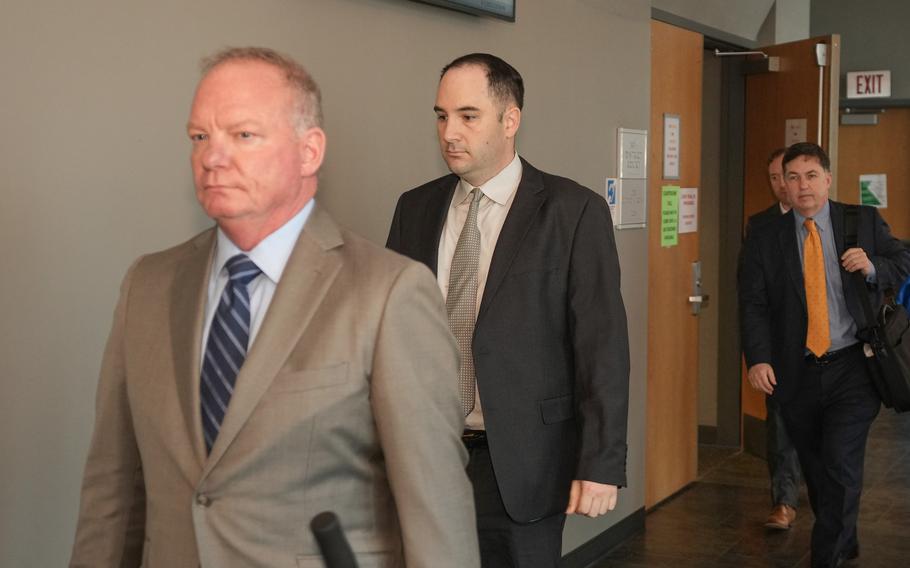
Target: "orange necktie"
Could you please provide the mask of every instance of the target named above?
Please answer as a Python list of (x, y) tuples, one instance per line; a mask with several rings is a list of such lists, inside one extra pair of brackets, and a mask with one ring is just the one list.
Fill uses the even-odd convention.
[(804, 224), (808, 231), (804, 244), (804, 277), (808, 316), (808, 325), (806, 341), (807, 348), (815, 355), (819, 357), (826, 353), (830, 345), (830, 339), (824, 259), (821, 241), (817, 228), (813, 219), (806, 219)]

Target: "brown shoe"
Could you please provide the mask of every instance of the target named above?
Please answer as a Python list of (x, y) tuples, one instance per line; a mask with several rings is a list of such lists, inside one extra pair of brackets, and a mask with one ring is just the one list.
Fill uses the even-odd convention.
[(773, 508), (764, 525), (766, 528), (780, 530), (788, 530), (796, 518), (796, 509), (788, 505), (782, 504), (778, 504)]

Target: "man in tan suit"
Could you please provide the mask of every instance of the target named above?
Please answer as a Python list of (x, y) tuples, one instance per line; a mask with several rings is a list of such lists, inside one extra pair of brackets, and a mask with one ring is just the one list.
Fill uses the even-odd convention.
[(134, 567), (324, 566), (308, 527), (313, 516), (328, 509), (337, 512), (361, 566), (466, 567), (479, 565), (471, 489), (464, 470), (466, 462), (457, 385), (457, 349), (448, 331), (444, 306), (430, 271), (338, 227), (313, 199), (325, 148), (317, 86), (298, 63), (265, 48), (227, 49), (208, 61), (194, 99), (188, 126), (197, 199), (218, 225), (179, 246), (139, 258), (126, 274), (103, 362), (96, 403), (96, 422), (86, 467), (71, 566)]

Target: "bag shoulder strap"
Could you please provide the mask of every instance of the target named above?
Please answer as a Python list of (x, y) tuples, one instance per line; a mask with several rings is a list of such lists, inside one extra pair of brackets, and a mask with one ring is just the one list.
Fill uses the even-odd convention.
[[(867, 327), (872, 327), (876, 325), (877, 321), (874, 310), (871, 304), (866, 287), (865, 278), (861, 271), (856, 271), (849, 274), (854, 290), (858, 296), (866, 319)], [(851, 204), (844, 204), (844, 235), (846, 248), (852, 248), (857, 246), (858, 238), (859, 206)]]

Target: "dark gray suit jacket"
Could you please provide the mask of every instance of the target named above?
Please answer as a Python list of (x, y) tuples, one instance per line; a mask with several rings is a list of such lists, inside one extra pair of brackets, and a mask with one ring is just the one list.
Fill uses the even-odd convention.
[[(752, 230), (745, 241), (742, 266), (739, 276), (739, 294), (742, 343), (747, 366), (763, 363), (771, 364), (778, 383), (773, 396), (783, 403), (792, 398), (802, 367), (808, 321), (803, 276), (792, 210), (776, 219)], [(898, 286), (910, 271), (910, 250), (890, 234), (888, 226), (874, 207), (859, 207), (857, 245), (866, 252), (876, 269), (876, 284), (867, 287), (873, 306), (880, 304), (883, 290)], [(866, 326), (859, 296), (855, 293), (845, 270), (841, 268), (844, 295), (848, 310), (860, 330)], [(844, 205), (830, 200), (832, 228), (839, 257), (846, 250), (844, 230)]]
[[(603, 198), (570, 180), (544, 173), (522, 160), (522, 179), (495, 248), (475, 328), (473, 347), (478, 386), (494, 469), (507, 512), (516, 522), (526, 522), (564, 511), (572, 478), (625, 486), (629, 359), (626, 315), (620, 292), (620, 271), (609, 210)], [(401, 195), (386, 246), (436, 269), (439, 240), (458, 178), (450, 174)]]
[(779, 203), (775, 203), (769, 207), (749, 217), (745, 229), (745, 235), (747, 236), (754, 230), (774, 220), (782, 215)]

